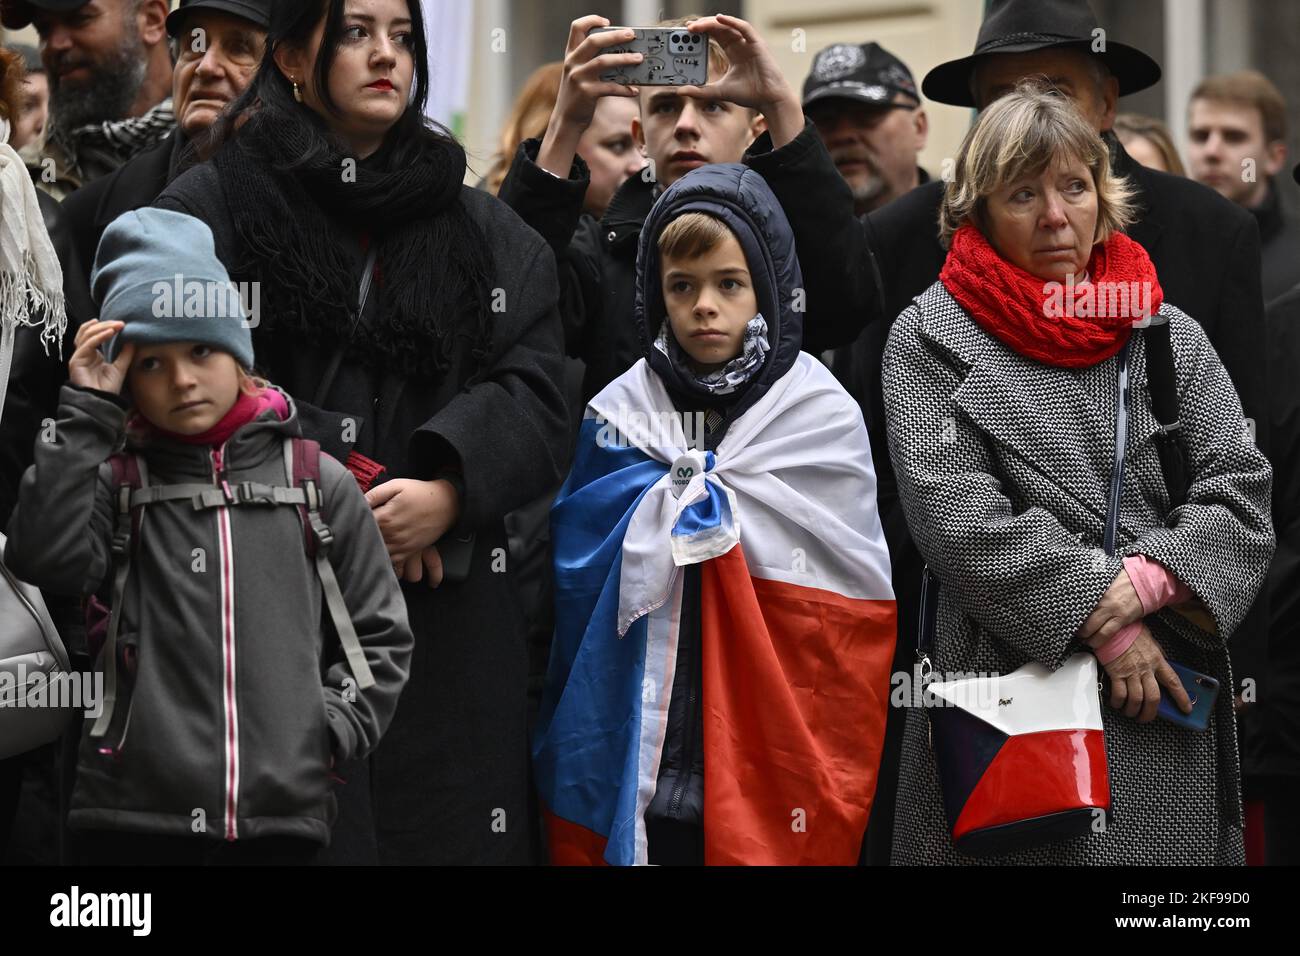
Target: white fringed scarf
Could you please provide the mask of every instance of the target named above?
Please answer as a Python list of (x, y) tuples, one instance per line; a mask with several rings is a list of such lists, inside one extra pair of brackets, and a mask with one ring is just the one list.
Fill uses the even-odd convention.
[(3, 409), (14, 349), (16, 331), (19, 325), (42, 327), (41, 338), (47, 352), (51, 343), (61, 344), (67, 326), (61, 266), (52, 246), (26, 165), (9, 144), (10, 123), (0, 116), (0, 415)]

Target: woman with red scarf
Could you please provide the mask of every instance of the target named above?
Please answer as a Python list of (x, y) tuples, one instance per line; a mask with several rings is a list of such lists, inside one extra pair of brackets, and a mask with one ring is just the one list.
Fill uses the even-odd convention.
[[(1147, 251), (1120, 231), (1134, 218), (1130, 185), (1111, 174), (1105, 144), (1066, 98), (1026, 83), (985, 110), (962, 144), (941, 212), (941, 234), (950, 251), (939, 279), (894, 324), (882, 364), (889, 437), (908, 525), (940, 588), (930, 659), (937, 674), (1007, 674), (1034, 662), (1054, 672), (1078, 652), (1094, 653), (1107, 682), (1102, 723), (1109, 778), (1109, 811), (1085, 832), (980, 859), (1008, 864), (1241, 864), (1244, 858), (1231, 670), (1226, 645), (1264, 579), (1275, 544), (1270, 516), (1271, 467), (1255, 447), (1232, 382), (1192, 314), (1197, 302), (1166, 303)], [(962, 864), (975, 859), (954, 848), (925, 712), (908, 713), (893, 850), (894, 863)], [(1185, 495), (1167, 477), (1165, 438), (1153, 408), (1146, 351), (1165, 322), (1172, 348), (1179, 428), (1172, 430), (1185, 471)], [(1223, 690), (1203, 732), (1155, 717), (1162, 695), (1182, 714), (1192, 703), (1170, 662), (1216, 678)], [(1121, 367), (1128, 378), (1127, 426), (1113, 550), (1103, 547), (1115, 467)]]

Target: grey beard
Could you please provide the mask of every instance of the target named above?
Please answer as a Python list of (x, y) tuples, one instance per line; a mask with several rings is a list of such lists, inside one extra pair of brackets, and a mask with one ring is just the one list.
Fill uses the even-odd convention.
[(886, 191), (886, 185), (883, 177), (876, 175), (871, 177), (866, 184), (852, 186), (852, 192), (855, 205), (862, 207), (868, 207)]
[(131, 19), (121, 46), (110, 59), (93, 67), (93, 75), (87, 86), (63, 87), (54, 73), (50, 73), (52, 127), (59, 133), (66, 133), (87, 125), (120, 120), (126, 118), (143, 84), (148, 68), (145, 52)]

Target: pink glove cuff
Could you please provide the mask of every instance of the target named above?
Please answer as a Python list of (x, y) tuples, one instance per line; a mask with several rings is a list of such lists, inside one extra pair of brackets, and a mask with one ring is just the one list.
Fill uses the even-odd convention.
[(1128, 650), (1141, 632), (1142, 622), (1138, 621), (1128, 625), (1120, 630), (1104, 645), (1094, 651), (1099, 663), (1105, 665), (1116, 659)]
[(1175, 575), (1158, 562), (1141, 554), (1125, 557), (1122, 563), (1142, 605), (1145, 617), (1173, 604), (1179, 604), (1191, 599), (1193, 595), (1189, 588), (1178, 580)]

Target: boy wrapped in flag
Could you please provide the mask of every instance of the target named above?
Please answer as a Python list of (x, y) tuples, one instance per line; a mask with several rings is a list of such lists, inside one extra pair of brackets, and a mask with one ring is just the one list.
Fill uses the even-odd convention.
[(868, 440), (858, 406), (817, 360), (802, 352), (801, 276), (789, 222), (763, 179), (745, 166), (724, 164), (694, 170), (662, 194), (641, 233), (636, 311), (646, 356), (592, 400), (584, 418), (575, 465), (552, 511), (558, 625), (533, 753), (553, 862), (560, 864), (853, 864), (872, 804), (884, 730), (896, 617)]

